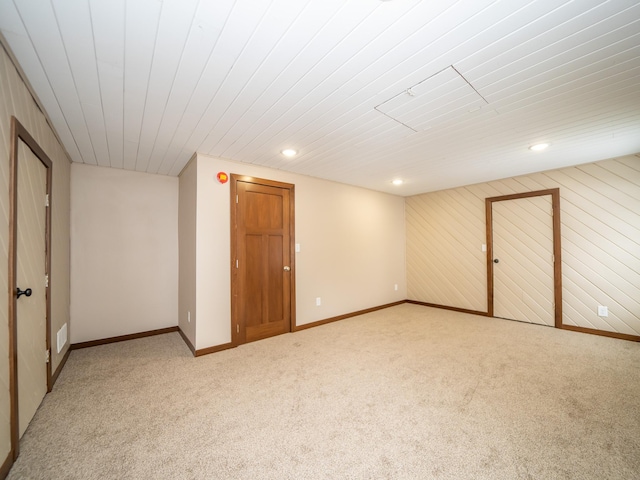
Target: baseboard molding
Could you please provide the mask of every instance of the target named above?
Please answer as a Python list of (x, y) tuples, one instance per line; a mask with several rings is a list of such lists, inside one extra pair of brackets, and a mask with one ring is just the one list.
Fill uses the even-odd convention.
[[(370, 308), (326, 319), (299, 326), (294, 326), (291, 332), (295, 332), (318, 326), (337, 321), (387, 308), (405, 303), (407, 301), (404, 300), (395, 302)], [(196, 358), (197, 357), (237, 347), (232, 343), (228, 343), (201, 349), (195, 349), (184, 333), (180, 329), (179, 331), (183, 339)]]
[(54, 373), (53, 374), (51, 378), (51, 389), (52, 389), (56, 382), (59, 376), (69, 357), (70, 353), (72, 349), (71, 345), (67, 350)]
[[(580, 327), (562, 324), (559, 328), (560, 329), (602, 336), (636, 342), (640, 342), (640, 336), (625, 334), (594, 329), (584, 327)], [(407, 303), (443, 309), (464, 313), (473, 314), (484, 316), (489, 316), (487, 312), (476, 311), (454, 307), (446, 306), (411, 300), (406, 300)], [(496, 319), (500, 317), (492, 317)], [(517, 320), (509, 320), (512, 321), (519, 321)]]
[(233, 348), (237, 346), (232, 343), (225, 343), (227, 344), (216, 345), (218, 346), (209, 347), (202, 349), (195, 350), (194, 356), (197, 357), (218, 352), (221, 351)]
[(182, 338), (185, 343), (191, 351), (194, 356), (196, 356), (196, 349), (187, 337), (182, 330), (183, 329), (178, 328), (178, 331)]
[(124, 341), (137, 339), (157, 335), (175, 332), (179, 331), (178, 326), (177, 326), (131, 334), (113, 337), (97, 340), (71, 344), (70, 350), (74, 350), (91, 347)]
[(640, 336), (625, 334), (594, 329), (562, 324), (560, 329), (578, 332), (591, 334), (613, 338), (620, 339), (637, 342), (640, 342)]
[(181, 329), (178, 329), (179, 332), (183, 340), (188, 347), (191, 351), (194, 357), (197, 357), (217, 352), (235, 347), (235, 345), (231, 343), (228, 343), (205, 348), (203, 349), (196, 349), (194, 346)]
[(306, 324), (293, 327), (292, 332), (295, 332), (311, 328), (341, 320), (365, 314), (395, 306), (403, 304), (407, 302), (405, 299), (400, 301), (391, 303), (370, 308), (357, 311), (350, 313), (337, 316), (313, 322)]
[(7, 456), (7, 457), (0, 468), (0, 480), (4, 480), (8, 475), (10, 470), (13, 465), (13, 450), (10, 450)]
[(407, 303), (436, 308), (454, 311), (462, 313), (472, 314), (484, 316), (489, 316), (487, 312), (478, 311), (449, 306), (434, 304), (413, 300), (406, 300), (405, 302)]

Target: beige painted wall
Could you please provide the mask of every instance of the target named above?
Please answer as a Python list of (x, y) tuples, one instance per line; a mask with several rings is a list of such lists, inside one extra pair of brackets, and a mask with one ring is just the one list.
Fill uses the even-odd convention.
[[(486, 258), (480, 247), (485, 241), (485, 222), (484, 201), (486, 197), (553, 188), (560, 188), (563, 289), (563, 323), (570, 325), (640, 336), (640, 158), (635, 155), (600, 162), (410, 197), (406, 199), (407, 222), (407, 261), (408, 299), (486, 312)], [(609, 307), (609, 316), (604, 318), (597, 316), (598, 304)]]
[(195, 348), (196, 342), (196, 270), (197, 266), (196, 257), (196, 225), (197, 203), (197, 161), (191, 161), (180, 174), (179, 181), (179, 212), (178, 227), (179, 249), (179, 311), (178, 326)]
[(153, 330), (177, 325), (178, 295), (178, 178), (73, 163), (71, 171), (71, 316), (74, 327), (70, 340), (75, 343)]
[[(52, 209), (52, 225), (51, 310), (52, 365), (54, 372), (69, 348), (69, 341), (58, 354), (56, 347), (56, 333), (65, 323), (69, 324), (69, 175), (70, 165), (68, 157), (56, 138), (43, 115), (32, 98), (27, 87), (22, 81), (10, 59), (4, 49), (0, 48), (0, 291), (8, 292), (8, 281), (9, 185), (10, 119), (13, 114), (30, 133), (53, 162)], [(10, 449), (8, 335), (8, 301), (6, 293), (0, 296), (0, 463), (4, 461)]]
[[(297, 326), (327, 318), (401, 300), (406, 298), (405, 263), (404, 198), (272, 169), (235, 163), (202, 155), (197, 155), (197, 305), (196, 348), (200, 349), (230, 342), (230, 184), (220, 185), (215, 176), (220, 171), (263, 178), (295, 184), (295, 207), (296, 243), (300, 243), (301, 251), (296, 254), (296, 290)], [(315, 306), (315, 297), (322, 297), (321, 307)], [(186, 315), (181, 306), (180, 319)]]

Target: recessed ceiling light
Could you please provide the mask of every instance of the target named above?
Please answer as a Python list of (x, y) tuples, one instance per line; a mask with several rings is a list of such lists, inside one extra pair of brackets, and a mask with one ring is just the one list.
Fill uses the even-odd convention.
[(296, 156), (298, 152), (294, 149), (289, 148), (281, 151), (282, 154), (287, 157), (292, 157)]
[(403, 180), (401, 179), (396, 179), (392, 181), (392, 184), (395, 185), (401, 185), (403, 184)]
[(541, 151), (546, 149), (549, 145), (548, 143), (538, 143), (540, 144), (535, 144), (529, 147), (530, 150), (535, 151)]

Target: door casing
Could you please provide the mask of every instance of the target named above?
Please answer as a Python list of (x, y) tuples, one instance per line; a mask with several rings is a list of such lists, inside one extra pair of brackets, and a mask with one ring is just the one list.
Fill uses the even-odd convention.
[(555, 328), (562, 328), (562, 273), (561, 268), (562, 262), (561, 255), (560, 214), (560, 197), (559, 188), (551, 189), (486, 198), (485, 201), (486, 223), (487, 259), (487, 294), (488, 316), (494, 317), (494, 280), (493, 223), (492, 204), (496, 202), (547, 195), (551, 195), (552, 207), (553, 244), (554, 262), (554, 316)]
[(296, 325), (295, 288), (295, 195), (295, 186), (292, 184), (231, 173), (230, 178), (230, 227), (231, 238), (230, 242), (231, 250), (230, 262), (231, 284), (231, 345), (236, 346), (243, 343), (243, 337), (238, 330), (240, 324), (244, 330), (243, 320), (239, 316), (239, 285), (238, 270), (235, 265), (239, 255), (238, 246), (237, 212), (236, 203), (238, 192), (238, 182), (243, 182), (285, 189), (289, 191), (289, 247), (290, 257), (289, 261), (290, 271), (289, 293), (290, 301), (290, 320), (289, 331), (293, 331)]
[[(49, 283), (45, 289), (46, 303), (46, 329), (45, 341), (47, 351), (51, 351), (51, 261), (51, 244), (52, 168), (53, 164), (50, 159), (26, 129), (16, 118), (12, 116), (11, 123), (10, 169), (10, 200), (8, 281), (9, 355), (10, 381), (11, 450), (14, 462), (19, 454), (19, 430), (17, 366), (17, 325), (16, 310), (17, 248), (18, 176), (19, 142), (23, 141), (47, 169), (46, 180), (46, 190), (49, 200), (49, 208), (46, 209), (45, 226), (45, 273), (49, 274)], [(47, 392), (51, 392), (52, 382), (51, 356), (49, 361), (46, 365)]]

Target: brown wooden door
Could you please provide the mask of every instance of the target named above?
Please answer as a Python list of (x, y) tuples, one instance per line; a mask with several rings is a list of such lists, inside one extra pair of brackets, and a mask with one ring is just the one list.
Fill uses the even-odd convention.
[(232, 212), (232, 226), (236, 235), (232, 240), (232, 331), (233, 343), (240, 344), (261, 339), (291, 331), (293, 288), (293, 259), (292, 254), (293, 232), (293, 185), (232, 175), (232, 200), (236, 201)]

